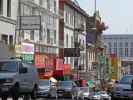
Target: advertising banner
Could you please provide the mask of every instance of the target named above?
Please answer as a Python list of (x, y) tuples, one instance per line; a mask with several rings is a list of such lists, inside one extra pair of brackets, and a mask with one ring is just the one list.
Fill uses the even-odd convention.
[(63, 69), (64, 67), (63, 71), (63, 75), (70, 75), (71, 73), (71, 65), (69, 64), (63, 64)]
[(63, 70), (63, 59), (56, 59), (56, 70)]
[(117, 80), (118, 78), (118, 60), (116, 56), (112, 55), (111, 56), (111, 75), (112, 79)]
[(37, 53), (35, 55), (35, 66), (38, 68), (45, 68), (46, 66), (46, 62), (47, 56), (45, 54), (41, 54)]
[(34, 55), (30, 54), (22, 54), (23, 61), (27, 63), (33, 64), (34, 60)]
[(26, 43), (22, 43), (21, 46), (21, 50), (22, 54), (34, 54), (34, 44)]
[(49, 58), (46, 59), (46, 68), (49, 69), (54, 69), (56, 65), (55, 65), (54, 61), (55, 62), (54, 58), (49, 57)]

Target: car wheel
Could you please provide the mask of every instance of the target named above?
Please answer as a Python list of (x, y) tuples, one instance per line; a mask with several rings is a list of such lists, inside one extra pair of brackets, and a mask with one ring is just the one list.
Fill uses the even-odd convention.
[(36, 100), (37, 96), (37, 86), (35, 86), (31, 94), (31, 98), (32, 100)]
[(19, 93), (19, 84), (16, 84), (11, 90), (12, 99), (14, 100), (18, 100), (20, 94)]

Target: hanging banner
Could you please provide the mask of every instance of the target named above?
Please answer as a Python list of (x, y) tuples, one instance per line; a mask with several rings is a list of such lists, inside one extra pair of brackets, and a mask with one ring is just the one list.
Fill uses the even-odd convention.
[(55, 60), (52, 58), (50, 57), (46, 59), (46, 68), (50, 69), (54, 69), (56, 65), (54, 63)]
[(63, 74), (66, 75), (70, 75), (71, 73), (71, 65), (69, 64), (63, 64), (63, 69), (64, 67), (63, 72)]
[(56, 70), (63, 70), (63, 60), (61, 59), (56, 59)]
[(35, 55), (35, 66), (38, 68), (45, 68), (46, 66), (46, 62), (47, 56), (45, 54), (41, 54), (37, 53)]

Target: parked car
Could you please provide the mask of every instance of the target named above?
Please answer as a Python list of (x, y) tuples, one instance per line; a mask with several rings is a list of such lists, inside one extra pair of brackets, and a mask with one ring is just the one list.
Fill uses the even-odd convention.
[(35, 99), (37, 96), (38, 82), (39, 81), (37, 69), (33, 66), (29, 64), (23, 63), (21, 59), (0, 59), (0, 92), (2, 99), (7, 98), (8, 95), (11, 95), (14, 99), (15, 97), (15, 100), (21, 95), (19, 94), (30, 94), (31, 96), (31, 98)]
[(74, 81), (61, 81), (60, 80), (59, 85), (57, 90), (58, 96), (73, 96), (73, 97), (77, 95), (77, 91), (78, 87), (76, 85)]
[(50, 80), (46, 80), (40, 79), (42, 80), (39, 80), (38, 92), (37, 93), (38, 97), (49, 97), (50, 96), (51, 84)]
[(83, 99), (89, 99), (90, 90), (89, 87), (80, 87), (80, 90), (78, 92), (78, 98)]
[(92, 100), (102, 100), (100, 92), (93, 92), (89, 95), (89, 99)]
[(114, 87), (113, 94), (113, 98), (116, 99), (123, 99), (121, 98), (126, 99), (133, 99), (133, 91), (131, 87), (131, 82), (133, 79), (133, 75), (127, 75), (123, 76), (121, 80), (119, 82), (118, 81)]
[(111, 100), (111, 96), (109, 94), (108, 95), (106, 91), (101, 91), (99, 92), (101, 96), (101, 99), (104, 100)]

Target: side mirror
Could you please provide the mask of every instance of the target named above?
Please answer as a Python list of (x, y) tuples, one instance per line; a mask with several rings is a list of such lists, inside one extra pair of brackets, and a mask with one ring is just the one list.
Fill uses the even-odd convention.
[(22, 73), (27, 73), (28, 71), (28, 69), (24, 67), (20, 69), (19, 72)]

